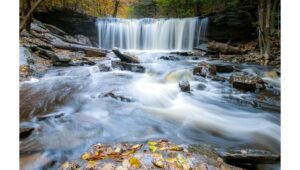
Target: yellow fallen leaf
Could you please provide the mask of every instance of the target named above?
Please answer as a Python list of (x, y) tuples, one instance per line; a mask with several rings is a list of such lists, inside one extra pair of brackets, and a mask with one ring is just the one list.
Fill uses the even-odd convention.
[(91, 158), (91, 154), (86, 152), (87, 153), (84, 153), (81, 157), (81, 159), (86, 160), (90, 159)]
[(134, 168), (139, 168), (141, 165), (140, 161), (137, 159), (133, 157), (132, 156), (129, 160), (130, 166)]
[(157, 142), (153, 141), (149, 141), (148, 144), (149, 146), (153, 146), (157, 144)]
[(156, 146), (150, 145), (149, 148), (151, 152), (155, 152), (157, 150)]

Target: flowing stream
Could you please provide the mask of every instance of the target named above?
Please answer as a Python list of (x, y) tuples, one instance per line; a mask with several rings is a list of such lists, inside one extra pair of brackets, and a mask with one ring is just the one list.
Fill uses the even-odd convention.
[[(45, 164), (45, 160), (55, 160), (53, 167), (57, 167), (62, 161), (76, 159), (92, 144), (97, 142), (104, 143), (113, 143), (126, 141), (137, 142), (144, 142), (151, 139), (165, 138), (179, 144), (206, 143), (222, 148), (237, 147), (262, 148), (280, 152), (280, 116), (278, 112), (254, 107), (236, 102), (232, 98), (244, 99), (257, 98), (258, 94), (254, 93), (242, 93), (235, 89), (227, 82), (219, 82), (193, 75), (192, 70), (199, 62), (208, 60), (204, 58), (195, 59), (174, 55), (180, 60), (172, 61), (166, 61), (158, 58), (162, 56), (171, 55), (167, 52), (152, 51), (135, 51), (140, 60), (142, 65), (146, 67), (146, 73), (138, 73), (113, 69), (107, 72), (101, 72), (98, 65), (77, 67), (53, 68), (41, 77), (20, 84), (20, 102), (21, 126), (35, 127), (37, 130), (30, 137), (20, 141), (21, 164), (24, 163), (23, 169), (31, 169), (38, 168)], [(133, 32), (134, 36), (129, 38), (127, 34), (121, 39), (130, 43), (118, 44), (122, 41), (110, 42), (106, 44), (102, 42), (101, 46), (108, 48), (117, 45), (121, 47), (135, 49), (189, 49), (193, 47), (184, 42), (192, 35), (183, 35), (174, 45), (169, 40), (172, 36), (160, 37), (161, 41), (157, 40), (137, 41), (132, 38), (143, 34)], [(123, 20), (119, 23), (110, 20), (104, 21), (107, 27), (114, 27), (119, 25), (121, 30), (134, 31), (131, 27), (141, 26), (145, 29), (156, 27), (166, 27), (165, 32), (174, 24), (179, 27), (186, 24), (191, 25), (195, 24), (193, 18), (186, 21), (171, 19), (169, 23), (164, 25), (161, 20), (153, 21), (147, 19), (133, 21)], [(245, 65), (239, 65), (240, 69), (251, 74), (265, 75), (263, 74), (273, 68)], [(191, 93), (181, 92), (177, 82), (183, 79), (189, 80), (192, 89)], [(274, 86), (273, 90), (280, 90), (280, 78), (267, 78)], [(146, 31), (142, 39), (156, 36), (160, 34), (152, 30), (153, 34)], [(107, 60), (96, 64), (111, 66), (111, 61)], [(184, 33), (184, 30), (172, 30), (177, 33), (173, 38), (178, 38), (179, 32)], [(112, 60), (118, 60), (114, 54), (110, 53), (108, 57)], [(121, 98), (115, 98), (105, 95), (110, 92)], [(280, 104), (280, 99), (273, 100), (273, 105)], [(117, 38), (107, 33), (108, 38)], [(225, 73), (220, 76), (228, 77), (229, 73)], [(140, 24), (148, 21), (150, 25)], [(49, 116), (40, 118), (41, 115)], [(168, 40), (168, 44), (162, 41)], [(127, 99), (122, 101), (122, 97)]]

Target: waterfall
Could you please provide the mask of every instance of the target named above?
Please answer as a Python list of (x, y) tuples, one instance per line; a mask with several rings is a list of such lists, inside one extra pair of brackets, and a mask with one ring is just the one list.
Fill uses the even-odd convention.
[(97, 20), (98, 31), (99, 37), (99, 48), (110, 49), (113, 47), (117, 47), (125, 49), (136, 50), (192, 50), (194, 46), (198, 45), (200, 41), (205, 40), (206, 31), (208, 22), (208, 18), (201, 19), (195, 18), (187, 18), (179, 19), (175, 18), (169, 19), (152, 19), (148, 18), (140, 19), (129, 19), (107, 18), (102, 18)]

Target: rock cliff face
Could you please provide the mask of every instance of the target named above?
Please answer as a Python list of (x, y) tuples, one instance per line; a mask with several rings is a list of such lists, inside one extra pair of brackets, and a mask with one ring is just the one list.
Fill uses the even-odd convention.
[(50, 11), (39, 11), (34, 13), (34, 18), (48, 24), (54, 25), (64, 31), (68, 34), (75, 36), (76, 35), (83, 35), (89, 38), (93, 46), (98, 46), (98, 30), (96, 24), (96, 22), (97, 18), (95, 17), (85, 15), (74, 11), (69, 9), (54, 9)]
[(212, 14), (209, 15), (209, 26), (207, 34), (207, 39), (212, 40), (224, 42), (231, 40), (233, 42), (245, 41), (249, 41), (254, 39), (257, 38), (257, 33), (256, 28), (254, 24), (257, 20), (257, 15), (256, 17), (257, 9), (253, 6), (247, 6), (242, 8), (236, 9), (230, 9), (225, 11)]

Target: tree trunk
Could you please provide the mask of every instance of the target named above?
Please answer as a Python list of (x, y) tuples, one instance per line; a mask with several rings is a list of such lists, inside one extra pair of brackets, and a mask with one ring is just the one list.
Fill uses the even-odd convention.
[(30, 24), (32, 19), (32, 15), (33, 13), (41, 3), (42, 2), (44, 1), (42, 0), (38, 0), (34, 6), (32, 7), (23, 20), (20, 27), (20, 33), (26, 26), (26, 30), (29, 31), (30, 31)]
[[(274, 0), (272, 7), (271, 14), (270, 29), (270, 34), (273, 34), (275, 32), (276, 28), (276, 21), (275, 23), (276, 19), (276, 16), (279, 5), (279, 0)], [(279, 11), (278, 12), (279, 14)]]
[(263, 64), (267, 65), (269, 61), (270, 51), (270, 24), (271, 6), (271, 0), (259, 0), (258, 8), (258, 12), (259, 18), (258, 16), (259, 21), (258, 34), (259, 35), (258, 40), (259, 38), (260, 53), (263, 57), (264, 55), (265, 63)]
[(265, 40), (266, 44), (265, 55), (264, 54), (265, 60), (265, 65), (267, 65), (269, 61), (270, 57), (270, 22), (271, 6), (271, 0), (267, 0), (266, 9), (266, 16), (265, 33)]
[(115, 0), (115, 2), (114, 11), (112, 16), (115, 17), (117, 16), (118, 8), (120, 1), (119, 0)]

